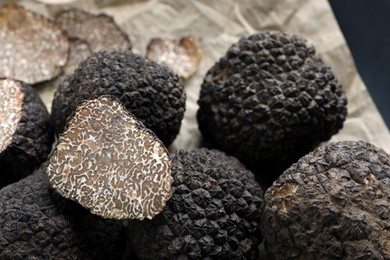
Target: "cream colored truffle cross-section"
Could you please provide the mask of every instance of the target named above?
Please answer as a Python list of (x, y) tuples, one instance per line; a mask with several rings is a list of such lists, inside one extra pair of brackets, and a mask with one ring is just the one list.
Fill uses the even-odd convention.
[(172, 194), (171, 160), (165, 147), (158, 138), (132, 115), (126, 109), (119, 101), (108, 96), (102, 96), (96, 99), (84, 102), (77, 108), (73, 116), (69, 119), (66, 129), (60, 136), (56, 147), (50, 156), (47, 172), (51, 184), (62, 196), (76, 201), (93, 213), (107, 218), (122, 219), (137, 219), (152, 218), (161, 211)]

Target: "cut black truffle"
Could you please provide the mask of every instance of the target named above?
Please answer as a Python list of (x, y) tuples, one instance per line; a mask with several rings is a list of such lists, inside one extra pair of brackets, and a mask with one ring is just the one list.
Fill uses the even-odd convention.
[(129, 51), (105, 50), (93, 54), (83, 61), (71, 76), (66, 78), (55, 93), (52, 105), (52, 120), (56, 133), (60, 133), (63, 129), (67, 118), (81, 101), (95, 98), (101, 95), (108, 94), (114, 96), (120, 100), (130, 112), (134, 114), (145, 126), (153, 131), (163, 142), (167, 146), (173, 142), (180, 129), (181, 122), (184, 116), (185, 106), (185, 96), (184, 87), (179, 78), (167, 67), (148, 61), (141, 57)]
[(45, 179), (44, 166), (33, 174), (18, 182), (3, 188), (0, 192), (0, 259), (121, 259), (126, 247), (122, 223), (106, 220), (91, 214), (80, 206), (76, 204), (70, 204), (51, 190), (46, 179)]
[(202, 57), (202, 54), (198, 46), (198, 41), (196, 37), (191, 35), (192, 36), (183, 37), (179, 39), (159, 38), (152, 38), (147, 47), (147, 52), (146, 57), (150, 60), (154, 61), (160, 64), (164, 64), (168, 66), (179, 75), (182, 79), (187, 79), (196, 72), (197, 69)]
[(117, 100), (105, 95), (96, 99), (85, 101), (79, 105), (68, 121), (65, 131), (60, 135), (54, 151), (50, 155), (47, 173), (51, 184), (59, 194), (77, 202), (92, 212), (105, 218), (124, 219), (134, 219), (152, 218), (164, 208), (166, 202), (172, 195), (171, 159), (164, 145), (150, 130), (146, 128)]
[(61, 28), (66, 31), (69, 36), (73, 38), (76, 37), (86, 41), (90, 46), (92, 51), (95, 52), (104, 49), (111, 49), (109, 48), (125, 50), (131, 49), (132, 46), (128, 36), (117, 25), (112, 17), (105, 14), (96, 15), (79, 9), (71, 8), (73, 9), (64, 10), (57, 14), (56, 21)]
[(252, 169), (260, 168), (261, 172), (278, 169), (277, 175), (302, 156), (315, 148), (321, 142), (327, 140), (342, 127), (347, 114), (346, 103), (346, 96), (331, 70), (321, 59), (311, 44), (301, 37), (279, 32), (266, 32), (243, 37), (229, 48), (225, 56), (220, 59), (208, 72), (201, 87), (197, 116), (199, 127), (205, 141), (208, 146), (217, 148), (237, 157)]
[(243, 259), (257, 258), (257, 248), (262, 239), (259, 231), (260, 219), (263, 204), (262, 197), (262, 190), (254, 179), (254, 175), (249, 171), (236, 159), (216, 150), (199, 149), (192, 151), (180, 150), (172, 154), (173, 166), (173, 195), (162, 212), (151, 220), (137, 221), (131, 221), (129, 225), (129, 237), (133, 249), (140, 259)]
[(382, 150), (370, 144), (360, 141), (342, 141), (323, 146), (302, 158), (283, 173), (265, 193), (265, 207), (261, 227), (267, 250), (278, 259), (390, 259), (390, 156)]
[(61, 67), (65, 65), (68, 56), (69, 44), (66, 34), (52, 21), (36, 13), (14, 4), (6, 4), (0, 10), (0, 78), (7, 78), (20, 80), (29, 84), (33, 84), (52, 79), (61, 72)]
[(53, 140), (51, 130), (50, 121), (50, 117), (41, 99), (31, 86), (19, 81), (4, 79), (0, 79), (0, 167), (1, 171), (0, 178), (0, 187), (2, 187), (16, 181), (29, 174), (45, 160), (51, 148), (51, 144)]

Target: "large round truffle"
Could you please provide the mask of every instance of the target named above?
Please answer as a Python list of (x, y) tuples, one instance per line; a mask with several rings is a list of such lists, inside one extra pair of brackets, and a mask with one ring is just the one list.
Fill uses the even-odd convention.
[(360, 141), (342, 141), (323, 146), (302, 158), (283, 173), (265, 193), (265, 207), (261, 227), (267, 250), (278, 259), (390, 259), (390, 156), (382, 150), (370, 144)]
[(141, 259), (257, 259), (257, 248), (262, 239), (259, 231), (260, 219), (263, 205), (262, 190), (254, 179), (254, 175), (249, 171), (236, 159), (216, 150), (199, 149), (192, 151), (180, 150), (172, 154), (173, 166), (173, 176), (174, 180), (173, 189), (174, 194), (163, 211), (151, 220), (137, 221), (132, 221), (129, 226), (129, 237), (133, 249)]
[(73, 74), (64, 80), (55, 93), (52, 105), (52, 121), (56, 132), (60, 133), (63, 129), (67, 118), (81, 101), (94, 98), (104, 94), (108, 94), (116, 97), (124, 104), (126, 108), (138, 118), (144, 125), (153, 131), (163, 142), (167, 147), (174, 140), (180, 129), (181, 122), (184, 116), (185, 108), (185, 94), (184, 87), (178, 77), (171, 70), (164, 66), (148, 61), (141, 57), (129, 51), (105, 50), (93, 54), (80, 64)]
[(121, 259), (126, 247), (122, 223), (106, 220), (91, 214), (80, 206), (76, 204), (71, 204), (54, 193), (50, 188), (45, 176), (45, 165), (33, 174), (18, 182), (3, 188), (0, 192), (0, 259)]
[(200, 130), (208, 146), (217, 148), (237, 157), (247, 165), (254, 169), (259, 168), (264, 172), (268, 169), (280, 168), (279, 174), (299, 158), (313, 149), (321, 142), (327, 140), (341, 128), (346, 117), (346, 96), (331, 70), (321, 59), (311, 44), (299, 36), (278, 32), (266, 32), (243, 37), (229, 48), (225, 56), (220, 59), (208, 72), (201, 87), (197, 117)]
[(105, 95), (96, 99), (85, 101), (79, 105), (68, 121), (65, 131), (60, 135), (54, 151), (50, 155), (47, 172), (51, 185), (62, 195), (79, 203), (94, 213), (106, 218), (125, 219), (135, 219), (151, 218), (163, 209), (166, 202), (172, 195), (171, 159), (165, 147), (157, 137), (122, 106), (119, 101)]
[(51, 149), (51, 144), (53, 140), (50, 123), (50, 117), (41, 99), (31, 86), (19, 81), (4, 79), (0, 79), (0, 167), (1, 171), (0, 178), (0, 187), (16, 181), (29, 174), (45, 160)]
[(4, 77), (23, 81), (29, 84), (33, 84), (52, 79), (60, 73), (67, 60), (69, 47), (67, 36), (54, 22), (44, 17), (21, 6), (13, 4), (6, 4), (0, 10), (0, 78)]

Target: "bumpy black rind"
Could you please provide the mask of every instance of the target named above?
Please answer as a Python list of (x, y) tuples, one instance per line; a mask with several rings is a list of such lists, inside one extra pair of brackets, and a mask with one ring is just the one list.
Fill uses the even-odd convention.
[(173, 166), (173, 196), (167, 203), (165, 209), (151, 220), (137, 221), (130, 222), (128, 233), (132, 247), (140, 259), (249, 259), (258, 257), (258, 246), (262, 240), (259, 230), (260, 218), (263, 206), (262, 189), (256, 182), (253, 174), (249, 171), (236, 159), (216, 150), (200, 149), (192, 151), (180, 150), (172, 154)]
[(24, 96), (22, 103), (22, 115), (12, 139), (12, 141), (4, 151), (0, 152), (0, 167), (1, 171), (0, 178), (0, 187), (3, 187), (9, 184), (17, 181), (30, 174), (46, 160), (51, 148), (54, 137), (53, 136), (50, 120), (50, 116), (44, 104), (39, 96), (31, 86), (22, 82), (20, 82)]
[(5, 260), (12, 259), (120, 259), (124, 253), (126, 245), (122, 223), (104, 219), (91, 214), (80, 206), (70, 201), (65, 200), (49, 188), (49, 184), (45, 177), (44, 166), (26, 178), (3, 188), (0, 192), (0, 258)]
[(231, 46), (227, 52), (208, 72), (201, 87), (197, 117), (200, 130), (207, 145), (224, 151), (238, 158), (252, 169), (261, 168), (264, 173), (267, 169), (280, 168), (279, 174), (299, 158), (313, 149), (321, 142), (327, 140), (341, 128), (346, 117), (347, 111), (346, 107), (347, 99), (340, 85), (329, 67), (325, 65), (311, 44), (301, 37), (278, 32), (266, 32), (243, 37), (236, 43)]
[(323, 146), (305, 156), (283, 173), (265, 193), (265, 207), (261, 227), (267, 250), (278, 259), (390, 259), (390, 156), (382, 150), (362, 141), (342, 141)]
[(62, 132), (66, 122), (66, 120), (81, 101), (96, 98), (101, 95), (107, 94), (116, 97), (124, 104), (128, 111), (134, 114), (145, 126), (153, 131), (163, 142), (167, 146), (172, 143), (179, 131), (185, 110), (185, 94), (184, 87), (178, 76), (165, 66), (146, 60), (142, 57), (129, 51), (111, 50), (104, 50), (93, 54), (80, 64), (73, 74), (66, 78), (55, 92), (52, 107), (52, 122), (56, 133)]

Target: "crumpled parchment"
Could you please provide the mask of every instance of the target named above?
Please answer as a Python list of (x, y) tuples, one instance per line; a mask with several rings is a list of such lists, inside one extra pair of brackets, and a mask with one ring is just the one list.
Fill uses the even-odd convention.
[[(216, 0), (212, 1), (202, 0), (183, 1), (179, 0), (153, 0), (149, 1), (131, 0), (77, 0), (70, 4), (45, 5), (36, 1), (22, 1), (23, 4), (46, 15), (54, 15), (57, 11), (70, 6), (76, 7), (96, 13), (105, 13), (112, 16), (119, 25), (130, 37), (134, 46), (132, 50), (145, 56), (146, 47), (150, 39), (154, 37), (181, 37), (189, 35), (194, 35), (199, 38), (200, 46), (203, 53), (203, 58), (196, 74), (185, 82), (187, 97), (186, 111), (179, 136), (170, 148), (175, 149), (183, 148), (190, 149), (199, 146), (201, 138), (196, 121), (197, 101), (202, 80), (208, 69), (224, 54), (231, 44), (237, 41), (241, 36), (259, 31), (266, 31), (275, 30), (298, 34), (312, 41), (318, 52), (322, 54), (324, 61), (331, 67), (346, 91), (348, 99), (348, 117), (342, 130), (330, 140), (364, 140), (384, 149), (390, 153), (390, 136), (389, 131), (374, 104), (368, 92), (357, 71), (345, 40), (338, 26), (327, 0), (307, 0), (280, 1), (272, 0), (246, 0), (234, 1)], [(45, 88), (38, 89), (46, 104), (50, 107), (54, 88)]]

